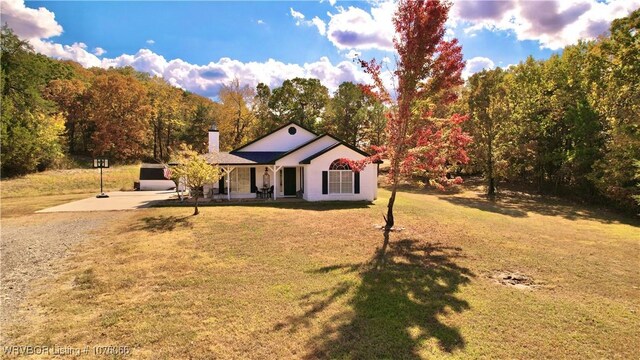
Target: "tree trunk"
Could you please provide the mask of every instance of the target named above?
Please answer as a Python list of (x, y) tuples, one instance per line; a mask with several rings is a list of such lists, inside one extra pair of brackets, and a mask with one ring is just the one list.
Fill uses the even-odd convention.
[(75, 130), (76, 126), (75, 125), (75, 121), (71, 121), (68, 125), (68, 135), (69, 153), (71, 154), (75, 154)]
[(387, 208), (387, 214), (385, 218), (386, 223), (385, 226), (385, 230), (387, 231), (391, 230), (394, 225), (394, 220), (393, 209), (395, 201), (397, 189), (397, 179), (394, 179), (392, 187), (392, 192), (388, 202)]
[(162, 142), (163, 136), (162, 132), (162, 128), (161, 124), (158, 128), (158, 132), (157, 137), (159, 153), (159, 159), (164, 160), (163, 141)]
[(153, 131), (153, 155), (154, 159), (157, 159), (157, 127), (155, 123), (154, 122)]
[(386, 251), (388, 247), (390, 234), (390, 230), (385, 228), (383, 237), (384, 235), (383, 246), (378, 252), (376, 260), (376, 269), (380, 269), (380, 268), (384, 267), (386, 260)]
[(194, 216), (199, 214), (198, 203), (198, 198), (199, 198), (197, 194), (195, 196), (195, 207), (193, 215), (194, 215)]
[(168, 160), (170, 155), (169, 150), (172, 144), (171, 139), (171, 133), (172, 127), (171, 129), (171, 124), (168, 124), (167, 127), (167, 136), (165, 144), (166, 150), (165, 154), (167, 157)]
[(495, 181), (493, 175), (490, 175), (488, 181), (488, 188), (487, 195), (491, 197), (494, 196), (495, 196)]
[(487, 164), (488, 170), (487, 168), (488, 176), (488, 184), (487, 195), (490, 196), (495, 196), (495, 182), (493, 169), (494, 163), (493, 165), (492, 143), (490, 139), (488, 150), (488, 160)]

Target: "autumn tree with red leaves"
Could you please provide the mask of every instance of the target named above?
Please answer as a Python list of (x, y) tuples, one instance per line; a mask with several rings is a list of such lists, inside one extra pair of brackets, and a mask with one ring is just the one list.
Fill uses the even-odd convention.
[[(428, 177), (431, 185), (441, 189), (450, 184), (463, 182), (461, 178), (448, 176), (455, 167), (468, 161), (465, 147), (472, 140), (461, 128), (461, 124), (468, 117), (456, 114), (447, 118), (443, 117), (446, 107), (456, 100), (456, 88), (463, 84), (461, 73), (464, 66), (461, 49), (457, 39), (445, 40), (445, 24), (451, 4), (447, 1), (431, 0), (426, 1), (410, 0), (400, 0), (394, 18), (396, 34), (394, 42), (398, 57), (393, 75), (395, 90), (394, 95), (385, 87), (380, 63), (375, 60), (368, 61), (360, 60), (361, 66), (373, 79), (373, 85), (363, 85), (363, 90), (374, 96), (387, 106), (387, 144), (377, 149), (377, 154), (364, 161), (370, 161), (384, 157), (390, 161), (389, 179), (391, 184), (391, 194), (388, 204), (385, 229), (390, 231), (395, 223), (393, 211), (398, 185), (402, 177), (418, 175)], [(351, 162), (356, 169), (364, 165)]]

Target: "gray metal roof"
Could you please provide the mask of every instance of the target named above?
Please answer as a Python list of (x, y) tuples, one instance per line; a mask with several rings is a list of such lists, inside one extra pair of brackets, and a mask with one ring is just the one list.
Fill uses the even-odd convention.
[(213, 164), (228, 165), (251, 165), (255, 164), (259, 165), (266, 164), (274, 164), (276, 159), (286, 152), (218, 152), (220, 153), (206, 154), (205, 157), (208, 162)]

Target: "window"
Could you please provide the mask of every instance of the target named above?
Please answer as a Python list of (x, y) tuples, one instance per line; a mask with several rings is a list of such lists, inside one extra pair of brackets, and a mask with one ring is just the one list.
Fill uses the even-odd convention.
[(231, 192), (240, 193), (251, 193), (250, 184), (250, 168), (235, 168), (230, 174), (230, 180)]
[(353, 173), (348, 164), (345, 163), (339, 160), (335, 160), (330, 166), (328, 174), (329, 190), (328, 188), (330, 194), (349, 194), (353, 193)]

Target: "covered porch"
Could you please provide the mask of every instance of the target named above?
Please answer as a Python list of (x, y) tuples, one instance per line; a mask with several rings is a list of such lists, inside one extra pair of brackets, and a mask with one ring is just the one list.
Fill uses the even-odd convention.
[(225, 201), (273, 200), (294, 199), (302, 198), (304, 190), (304, 166), (285, 166), (269, 164), (249, 165), (218, 164), (222, 177), (217, 182), (204, 187), (204, 197), (212, 200)]

